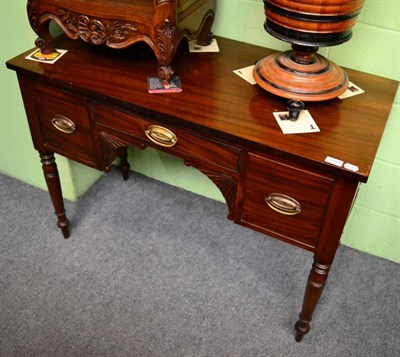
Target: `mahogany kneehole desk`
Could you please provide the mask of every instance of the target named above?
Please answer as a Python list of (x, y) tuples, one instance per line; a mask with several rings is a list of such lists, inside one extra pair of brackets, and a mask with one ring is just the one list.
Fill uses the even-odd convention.
[[(149, 94), (147, 90), (147, 77), (153, 74), (155, 57), (146, 46), (139, 44), (120, 51), (96, 47), (82, 42), (69, 41), (61, 36), (55, 46), (70, 51), (53, 65), (24, 60), (29, 51), (7, 62), (7, 66), (17, 72), (34, 146), (40, 155), (45, 177), (58, 220), (57, 224), (66, 239), (69, 235), (69, 222), (66, 216), (54, 152), (99, 170), (108, 171), (112, 162), (119, 156), (125, 179), (129, 169), (126, 157), (126, 147), (133, 146), (141, 148), (153, 147), (182, 158), (186, 164), (196, 168), (209, 177), (222, 192), (229, 210), (228, 218), (236, 223), (313, 252), (314, 258), (307, 284), (300, 318), (295, 326), (297, 342), (309, 331), (311, 318), (325, 284), (349, 212), (359, 183), (367, 181), (398, 85), (395, 81), (349, 70), (350, 79), (367, 93), (343, 100), (335, 99), (325, 102), (306, 104), (321, 131), (313, 134), (283, 135), (271, 112), (286, 110), (286, 100), (269, 94), (256, 86), (252, 86), (235, 75), (232, 71), (249, 65), (273, 52), (267, 49), (225, 39), (219, 39), (220, 53), (189, 54), (185, 44), (181, 45), (175, 58), (175, 68), (183, 83), (183, 93)], [(325, 161), (328, 156), (357, 167), (357, 171), (336, 166)]]

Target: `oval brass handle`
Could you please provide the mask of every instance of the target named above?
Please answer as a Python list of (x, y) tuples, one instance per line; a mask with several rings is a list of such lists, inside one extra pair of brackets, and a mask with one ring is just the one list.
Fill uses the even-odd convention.
[(299, 202), (292, 198), (286, 195), (278, 193), (271, 193), (265, 200), (268, 206), (272, 209), (282, 214), (289, 215), (295, 215), (300, 213), (302, 208)]
[(154, 143), (161, 146), (166, 147), (173, 147), (177, 142), (177, 137), (173, 132), (168, 129), (161, 126), (155, 125), (150, 125), (145, 131), (146, 136)]
[(65, 117), (60, 115), (56, 115), (51, 121), (54, 127), (58, 130), (64, 133), (68, 134), (72, 134), (76, 131), (76, 127), (75, 123), (71, 120)]

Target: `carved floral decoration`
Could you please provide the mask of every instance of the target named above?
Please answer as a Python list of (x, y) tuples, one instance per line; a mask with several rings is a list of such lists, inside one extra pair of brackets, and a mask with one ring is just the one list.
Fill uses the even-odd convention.
[(157, 44), (160, 54), (161, 61), (168, 64), (170, 60), (175, 49), (174, 42), (174, 37), (176, 28), (167, 18), (163, 24), (156, 27), (157, 35)]
[(128, 41), (131, 36), (137, 34), (138, 28), (135, 24), (127, 22), (115, 21), (110, 22), (103, 20), (92, 18), (85, 15), (76, 14), (67, 10), (61, 9), (56, 12), (57, 13), (61, 22), (71, 37), (75, 39), (79, 37), (83, 40), (97, 45), (105, 43), (111, 47), (121, 47), (124, 43)]

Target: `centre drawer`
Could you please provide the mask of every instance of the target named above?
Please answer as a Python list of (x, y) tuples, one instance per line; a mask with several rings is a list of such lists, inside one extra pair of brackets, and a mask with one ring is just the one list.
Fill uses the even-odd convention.
[(103, 127), (108, 127), (116, 131), (132, 137), (132, 144), (137, 143), (138, 139), (146, 145), (163, 150), (177, 156), (187, 159), (191, 158), (223, 167), (233, 171), (238, 172), (239, 168), (239, 149), (229, 145), (207, 138), (197, 135), (186, 130), (158, 123), (139, 116), (135, 114), (104, 106), (100, 103), (96, 103), (94, 109), (95, 122)]
[(303, 247), (307, 249), (313, 249), (318, 239), (334, 180), (316, 173), (249, 153), (247, 175), (241, 221), (244, 225), (249, 226), (264, 233)]

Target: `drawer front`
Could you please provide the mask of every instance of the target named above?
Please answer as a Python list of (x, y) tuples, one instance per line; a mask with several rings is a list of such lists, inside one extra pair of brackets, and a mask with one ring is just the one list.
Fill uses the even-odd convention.
[(94, 110), (96, 123), (97, 123), (130, 136), (134, 138), (133, 142), (137, 143), (138, 139), (146, 145), (166, 151), (174, 155), (188, 159), (192, 158), (218, 165), (236, 172), (239, 170), (239, 149), (231, 146), (195, 135), (183, 130), (170, 127), (165, 125), (161, 125), (133, 114), (120, 111), (97, 103)]
[(311, 248), (315, 247), (324, 218), (326, 208), (329, 201), (330, 192), (333, 186), (333, 179), (258, 156), (249, 153), (247, 176), (241, 221), (246, 225), (281, 239), (306, 248)]
[(91, 166), (96, 167), (96, 160), (93, 151), (93, 146), (88, 109), (88, 104), (85, 98), (66, 92), (53, 89), (39, 83), (33, 83), (33, 89), (37, 113), (40, 123), (43, 138), (43, 142), (46, 148), (67, 157)]

